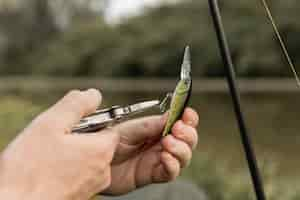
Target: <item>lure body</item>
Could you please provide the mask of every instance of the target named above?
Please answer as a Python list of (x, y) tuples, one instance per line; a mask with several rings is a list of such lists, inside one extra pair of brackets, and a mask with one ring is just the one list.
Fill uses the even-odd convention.
[(181, 78), (176, 87), (172, 97), (171, 102), (169, 113), (169, 114), (166, 125), (163, 132), (163, 136), (165, 136), (169, 134), (174, 124), (182, 115), (184, 110), (187, 105), (190, 98), (192, 87), (191, 71), (190, 52), (189, 47), (186, 47), (183, 61), (181, 71)]

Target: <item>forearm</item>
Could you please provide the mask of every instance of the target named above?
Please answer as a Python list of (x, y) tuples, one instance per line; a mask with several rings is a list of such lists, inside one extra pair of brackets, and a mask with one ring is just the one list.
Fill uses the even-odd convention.
[(1, 199), (18, 200), (22, 200), (20, 199), (24, 200), (29, 199), (35, 200), (37, 198), (32, 198), (32, 194), (24, 192), (19, 191), (15, 189), (12, 189), (0, 188), (0, 197)]
[(62, 197), (62, 195), (56, 195), (59, 193), (48, 192), (44, 192), (36, 190), (30, 190), (18, 187), (14, 188), (10, 186), (8, 187), (0, 185), (0, 199), (19, 200), (39, 200), (43, 199), (44, 200), (71, 200), (70, 198)]

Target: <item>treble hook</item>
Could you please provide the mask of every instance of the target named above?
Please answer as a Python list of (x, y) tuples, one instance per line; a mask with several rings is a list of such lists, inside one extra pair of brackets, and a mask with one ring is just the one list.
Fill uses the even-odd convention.
[(167, 93), (163, 100), (161, 102), (159, 106), (159, 108), (161, 112), (165, 112), (168, 108), (167, 109), (169, 102), (170, 104), (171, 99), (173, 95), (173, 93)]

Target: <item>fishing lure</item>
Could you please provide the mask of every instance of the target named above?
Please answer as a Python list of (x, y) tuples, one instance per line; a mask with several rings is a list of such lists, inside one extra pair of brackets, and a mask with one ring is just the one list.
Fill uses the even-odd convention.
[(181, 78), (173, 94), (168, 94), (162, 101), (156, 100), (151, 101), (141, 102), (131, 105), (123, 107), (119, 106), (113, 106), (109, 108), (97, 111), (91, 115), (84, 118), (72, 129), (72, 132), (86, 134), (92, 132), (98, 131), (102, 129), (120, 122), (132, 115), (143, 112), (152, 108), (159, 107), (162, 113), (165, 109), (169, 99), (171, 98), (170, 113), (163, 135), (167, 135), (178, 118), (182, 115), (183, 111), (187, 104), (191, 94), (192, 83), (191, 76), (191, 71), (190, 52), (189, 47), (186, 47), (181, 71)]
[(191, 62), (190, 49), (188, 46), (185, 49), (185, 50), (181, 71), (180, 81), (178, 82), (174, 92), (172, 96), (170, 107), (169, 114), (166, 125), (162, 134), (164, 136), (168, 135), (170, 132), (175, 122), (182, 116), (184, 109), (187, 105), (189, 101), (191, 95), (192, 89), (191, 67)]

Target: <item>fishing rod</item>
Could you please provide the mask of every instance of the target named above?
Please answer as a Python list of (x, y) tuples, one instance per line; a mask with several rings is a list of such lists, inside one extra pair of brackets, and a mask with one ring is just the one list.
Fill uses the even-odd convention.
[(226, 71), (226, 76), (231, 95), (235, 113), (240, 132), (241, 139), (245, 153), (246, 159), (247, 159), (248, 165), (252, 180), (252, 182), (255, 192), (257, 200), (266, 200), (266, 198), (264, 190), (260, 173), (258, 167), (256, 159), (250, 138), (248, 132), (245, 121), (241, 104), (240, 95), (238, 89), (236, 78), (236, 74), (235, 72), (230, 50), (227, 39), (223, 24), (218, 2), (217, 0), (208, 0), (211, 14), (218, 41), (220, 51)]

